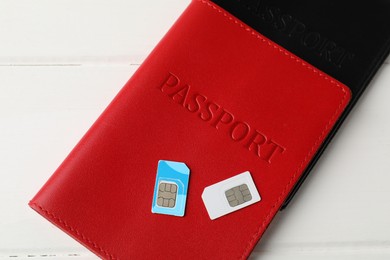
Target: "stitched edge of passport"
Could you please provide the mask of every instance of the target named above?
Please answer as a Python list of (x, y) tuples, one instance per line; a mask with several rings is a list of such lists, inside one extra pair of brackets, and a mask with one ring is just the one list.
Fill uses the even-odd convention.
[(231, 14), (224, 10), (220, 7), (212, 2), (208, 0), (194, 0), (200, 2), (204, 4), (213, 9), (225, 17), (230, 21), (233, 22), (247, 32), (257, 39), (262, 41), (262, 42), (267, 44), (268, 46), (278, 50), (282, 54), (291, 59), (295, 61), (299, 64), (308, 69), (322, 78), (330, 82), (337, 87), (346, 95), (346, 88), (350, 92), (349, 88), (341, 86), (338, 82), (320, 71), (310, 64), (281, 47), (247, 25)]
[[(206, 0), (195, 0), (204, 4), (213, 9), (239, 26), (253, 36), (272, 47), (279, 50), (280, 53), (294, 60), (311, 71), (340, 88), (344, 95), (335, 113), (330, 120), (309, 153), (305, 158), (284, 189), (275, 204), (271, 208), (269, 213), (257, 231), (253, 235), (248, 245), (243, 253), (238, 259), (245, 259), (259, 236), (263, 231), (269, 220), (272, 216), (272, 213), (287, 192), (288, 188), (296, 177), (313, 152), (314, 149), (321, 140), (327, 130), (338, 114), (347, 96), (346, 88), (342, 86), (335, 81), (319, 71), (309, 64), (300, 59), (264, 37), (227, 12), (223, 10), (218, 6)], [(30, 202), (30, 206), (36, 206), (44, 215), (53, 220), (59, 225), (78, 236), (80, 240), (96, 249), (97, 249), (110, 259), (114, 260), (119, 258), (115, 257), (96, 243), (55, 215), (41, 206), (34, 202)]]
[(350, 89), (345, 86), (340, 85), (340, 84), (308, 63), (284, 49), (280, 46), (263, 36), (258, 32), (254, 30), (226, 11), (217, 5), (207, 0), (195, 0), (206, 5), (222, 15), (232, 22), (239, 26), (244, 30), (257, 39), (267, 44), (271, 48), (279, 50), (279, 52), (286, 57), (296, 61), (299, 64), (311, 71), (315, 74), (339, 88), (343, 92), (343, 96), (333, 116), (332, 116), (317, 140), (316, 140), (311, 149), (293, 175), (279, 196), (277, 200), (270, 209), (264, 220), (256, 232), (252, 236), (248, 244), (243, 253), (238, 259), (246, 259), (252, 249), (260, 238), (259, 236), (265, 231), (265, 228), (270, 220), (277, 212), (277, 207), (281, 202), (283, 198), (287, 193), (289, 188), (294, 181), (305, 164), (312, 155), (316, 146), (320, 143), (328, 129), (335, 121), (343, 105), (346, 104), (347, 92), (350, 93)]
[(42, 214), (56, 222), (57, 224), (70, 231), (86, 244), (98, 250), (105, 255), (109, 259), (113, 260), (118, 259), (111, 254), (106, 250), (105, 250), (96, 243), (94, 242), (76, 229), (71, 226), (51, 212), (47, 210), (35, 202), (30, 202), (30, 206), (35, 207), (40, 210)]

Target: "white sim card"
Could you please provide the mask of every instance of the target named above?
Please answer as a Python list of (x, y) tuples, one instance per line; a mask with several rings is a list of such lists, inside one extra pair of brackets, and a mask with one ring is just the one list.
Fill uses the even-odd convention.
[(260, 201), (261, 198), (257, 190), (249, 171), (245, 172), (207, 187), (204, 190), (202, 194), (202, 198), (207, 210), (209, 215), (212, 220), (241, 209), (248, 206)]

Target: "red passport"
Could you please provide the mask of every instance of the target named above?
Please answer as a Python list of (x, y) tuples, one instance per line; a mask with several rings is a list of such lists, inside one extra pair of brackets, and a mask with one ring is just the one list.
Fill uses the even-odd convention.
[[(142, 65), (30, 203), (32, 208), (99, 256), (105, 259), (244, 259), (249, 255), (317, 150), (349, 102), (351, 95), (348, 88), (266, 38), (211, 2), (200, 0), (194, 0)], [(191, 171), (184, 217), (153, 214), (151, 210), (158, 160), (184, 161)], [(200, 195), (206, 187), (246, 171), (250, 172), (261, 198), (260, 202), (214, 220), (210, 219)]]

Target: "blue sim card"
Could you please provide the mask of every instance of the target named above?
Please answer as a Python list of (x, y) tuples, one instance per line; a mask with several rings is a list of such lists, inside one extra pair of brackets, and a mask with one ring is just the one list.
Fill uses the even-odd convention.
[(153, 199), (152, 209), (152, 213), (164, 214), (168, 215), (179, 216), (184, 217), (187, 194), (190, 170), (185, 163), (161, 160), (158, 162), (158, 166)]

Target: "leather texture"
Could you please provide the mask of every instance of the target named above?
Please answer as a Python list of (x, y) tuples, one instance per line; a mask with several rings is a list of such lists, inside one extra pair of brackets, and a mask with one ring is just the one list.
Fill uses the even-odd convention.
[(225, 9), (256, 30), (306, 61), (345, 84), (351, 89), (352, 95), (351, 102), (317, 152), (283, 206), (284, 209), (291, 200), (320, 157), (323, 152), (374, 76), (388, 55), (390, 50), (390, 0), (373, 0), (368, 3), (364, 1), (345, 1), (331, 0), (321, 1), (299, 0), (294, 1), (276, 0), (212, 0), (216, 4)]
[[(256, 244), (349, 102), (351, 97), (349, 88), (269, 40), (209, 1), (194, 0), (175, 24), (78, 144), (29, 204), (32, 208), (99, 256), (105, 259), (246, 259)], [(191, 171), (185, 216), (181, 218), (150, 213), (158, 160), (184, 161)], [(260, 202), (215, 220), (210, 220), (201, 197), (204, 188), (245, 171), (249, 171), (262, 198)]]

